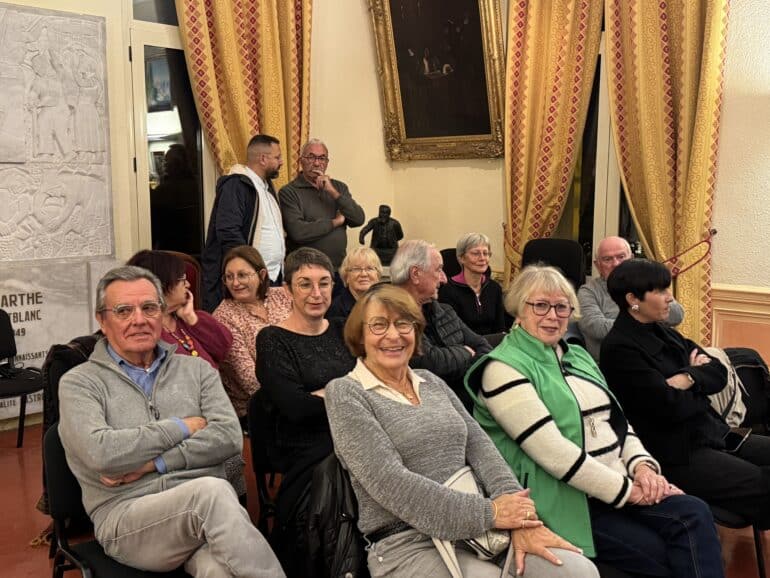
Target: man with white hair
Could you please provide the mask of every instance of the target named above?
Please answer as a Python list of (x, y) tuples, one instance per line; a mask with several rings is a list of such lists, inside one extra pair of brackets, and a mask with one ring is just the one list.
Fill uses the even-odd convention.
[(216, 371), (202, 358), (175, 354), (176, 347), (161, 341), (162, 315), (165, 305), (161, 283), (149, 270), (126, 265), (107, 272), (97, 285), (96, 318), (105, 337), (98, 342), (88, 361), (69, 371), (61, 380), (59, 432), (69, 466), (81, 486), (83, 504), (94, 525), (95, 536), (108, 555), (129, 566), (156, 572), (170, 571), (183, 564), (188, 573), (199, 578), (232, 577), (284, 577), (282, 568), (264, 537), (253, 525), (230, 483), (225, 480), (224, 461), (242, 451), (241, 427)]
[(437, 302), (439, 285), (448, 282), (443, 270), (443, 261), (440, 253), (433, 245), (421, 240), (408, 240), (401, 244), (390, 265), (391, 282), (401, 287), (411, 294), (422, 310), (426, 323), (422, 344), (422, 353), (414, 356), (410, 363), (411, 367), (429, 370), (446, 381), (467, 408), (472, 408), (472, 402), (463, 385), (463, 379), (466, 372), (477, 358), (489, 352), (492, 348), (483, 337), (473, 332), (457, 315), (452, 306)]
[(287, 236), (287, 253), (304, 246), (315, 248), (326, 254), (337, 271), (346, 255), (347, 239), (346, 227), (359, 227), (365, 222), (364, 210), (356, 203), (344, 182), (333, 179), (327, 174), (329, 155), (326, 145), (320, 139), (311, 139), (301, 148), (300, 159), (301, 170), (295, 179), (280, 189), (279, 198), (284, 226)]
[[(578, 299), (582, 316), (578, 321), (578, 326), (584, 338), (587, 350), (598, 362), (601, 343), (612, 327), (619, 312), (618, 308), (610, 296), (607, 289), (607, 279), (611, 272), (621, 263), (633, 257), (631, 248), (627, 240), (617, 236), (610, 236), (600, 241), (595, 252), (594, 264), (599, 272), (599, 276), (589, 279), (578, 291)], [(668, 325), (675, 326), (683, 321), (684, 311), (679, 302), (673, 301), (670, 307), (669, 317), (667, 321)]]

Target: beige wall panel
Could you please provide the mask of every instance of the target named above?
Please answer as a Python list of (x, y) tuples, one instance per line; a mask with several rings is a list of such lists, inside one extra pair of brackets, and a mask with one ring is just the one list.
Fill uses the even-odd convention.
[(770, 360), (770, 289), (751, 286), (723, 285), (716, 284), (713, 291), (714, 331), (714, 345), (721, 347), (750, 347), (756, 349), (765, 360)]

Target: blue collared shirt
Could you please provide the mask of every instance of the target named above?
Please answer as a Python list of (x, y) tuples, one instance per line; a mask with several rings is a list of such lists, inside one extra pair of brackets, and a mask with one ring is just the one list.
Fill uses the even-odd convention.
[[(150, 401), (150, 406), (156, 419), (160, 419), (157, 410), (152, 403), (152, 396), (155, 382), (157, 378), (162, 362), (168, 354), (163, 348), (156, 346), (155, 353), (155, 358), (149, 368), (143, 368), (132, 364), (120, 356), (108, 342), (107, 349), (108, 353), (115, 361), (121, 369), (131, 380), (141, 388)], [(165, 462), (160, 455), (153, 460), (155, 464), (156, 470), (160, 473), (167, 473), (167, 468)], [(181, 427), (185, 440), (190, 436), (190, 432), (184, 421), (177, 417), (171, 417)]]

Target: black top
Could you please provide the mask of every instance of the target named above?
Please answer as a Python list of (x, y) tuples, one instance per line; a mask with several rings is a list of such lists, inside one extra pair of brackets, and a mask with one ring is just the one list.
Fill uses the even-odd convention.
[(279, 460), (277, 464), (280, 470), (285, 472), (292, 467), (298, 456), (321, 446), (328, 446), (331, 452), (331, 438), (323, 398), (311, 395), (312, 391), (324, 388), (332, 379), (346, 375), (355, 365), (356, 361), (345, 346), (343, 335), (344, 319), (331, 319), (327, 330), (323, 334), (315, 336), (302, 335), (276, 326), (268, 326), (258, 333), (256, 342), (257, 358), (256, 374), (263, 390), (268, 411), (273, 416), (274, 454)]
[(333, 300), (325, 316), (329, 319), (336, 318), (341, 318), (346, 320), (356, 303), (356, 300), (347, 286)]
[[(621, 311), (612, 329), (601, 345), (600, 366), (612, 390), (618, 398), (630, 422), (646, 448), (663, 464), (687, 464), (692, 450), (698, 447), (724, 448), (723, 437), (729, 428), (712, 409), (707, 396), (724, 389), (727, 377), (726, 368), (714, 358), (707, 364), (695, 367), (690, 365), (689, 357), (692, 350), (697, 349), (699, 353), (705, 353), (698, 345), (671, 328), (657, 323), (642, 323), (636, 320), (626, 311)], [(668, 385), (665, 379), (682, 372), (690, 373), (695, 385), (686, 390), (680, 390)]]
[(506, 324), (505, 311), (503, 304), (503, 295), (501, 286), (492, 279), (486, 278), (482, 285), (478, 298), (471, 287), (452, 278), (440, 288), (438, 301), (452, 306), (460, 318), (471, 330), (480, 335), (487, 335), (504, 332), (509, 328), (510, 324)]

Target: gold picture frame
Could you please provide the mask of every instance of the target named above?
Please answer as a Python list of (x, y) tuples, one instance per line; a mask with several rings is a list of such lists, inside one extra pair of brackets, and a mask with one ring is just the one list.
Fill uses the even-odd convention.
[(379, 72), (382, 81), (385, 145), (391, 160), (400, 161), (433, 159), (494, 158), (503, 156), (503, 50), (500, 0), (369, 0), (375, 35)]

